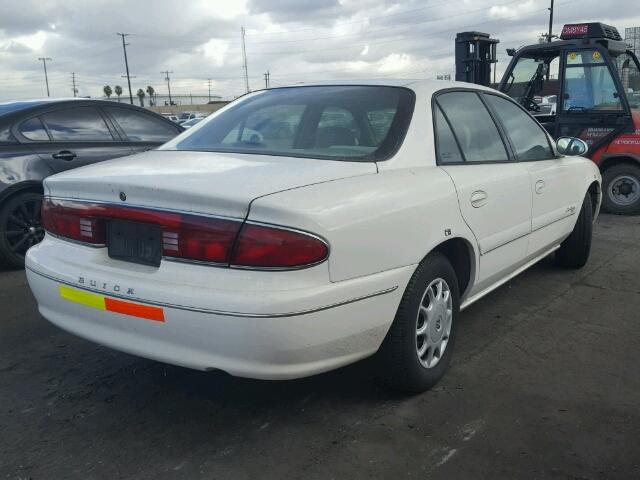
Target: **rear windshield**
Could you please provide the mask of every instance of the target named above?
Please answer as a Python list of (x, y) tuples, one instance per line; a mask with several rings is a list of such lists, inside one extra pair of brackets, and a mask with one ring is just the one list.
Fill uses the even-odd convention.
[(246, 153), (354, 161), (372, 161), (383, 160), (394, 154), (401, 144), (409, 124), (414, 104), (414, 95), (411, 90), (397, 87), (375, 86), (314, 86), (282, 88), (262, 91), (238, 101), (211, 119), (196, 127), (189, 133), (165, 145), (161, 149), (178, 150)]

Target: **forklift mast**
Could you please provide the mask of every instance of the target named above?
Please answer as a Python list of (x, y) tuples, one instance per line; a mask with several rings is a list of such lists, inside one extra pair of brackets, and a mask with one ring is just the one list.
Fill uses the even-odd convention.
[(455, 80), (467, 82), (486, 86), (490, 86), (491, 82), (491, 68), (497, 61), (496, 51), (499, 40), (491, 38), (489, 34), (475, 31), (457, 33), (456, 38), (455, 56), (456, 66)]

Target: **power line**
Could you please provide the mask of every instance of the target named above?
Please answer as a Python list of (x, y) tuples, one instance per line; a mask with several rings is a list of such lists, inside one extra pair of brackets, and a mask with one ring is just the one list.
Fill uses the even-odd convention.
[(40, 57), (37, 59), (43, 62), (43, 63), (45, 79), (47, 93), (47, 97), (50, 97), (50, 93), (48, 80), (46, 64), (47, 61), (52, 61), (52, 58), (46, 57)]
[(123, 50), (126, 70), (126, 74), (130, 99), (130, 104), (133, 105), (133, 99), (130, 79), (130, 75), (127, 56), (126, 46), (130, 44), (126, 43), (125, 42), (125, 37), (129, 35), (130, 34), (124, 33), (117, 33), (117, 35), (121, 36), (122, 40)]

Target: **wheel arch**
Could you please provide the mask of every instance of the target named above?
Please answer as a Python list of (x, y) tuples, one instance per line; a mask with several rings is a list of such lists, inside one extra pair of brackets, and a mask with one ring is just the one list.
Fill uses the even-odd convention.
[(458, 279), (458, 283), (460, 298), (464, 298), (465, 294), (469, 291), (473, 284), (472, 279), (475, 278), (476, 268), (476, 253), (471, 243), (466, 239), (462, 237), (456, 237), (448, 239), (434, 247), (429, 253), (438, 252), (442, 254), (448, 259), (455, 271)]
[(594, 223), (597, 218), (601, 204), (602, 200), (602, 187), (599, 181), (593, 181), (589, 186), (587, 192), (590, 198), (592, 206), (593, 217)]
[(0, 193), (0, 207), (7, 201), (11, 198), (19, 194), (26, 192), (34, 192), (44, 194), (43, 182), (38, 180), (26, 180), (21, 182), (11, 185), (1, 192)]
[(602, 156), (601, 160), (598, 165), (601, 172), (604, 173), (605, 171), (613, 166), (624, 163), (629, 163), (633, 164), (640, 165), (640, 155), (636, 154), (628, 153), (622, 154), (606, 154)]

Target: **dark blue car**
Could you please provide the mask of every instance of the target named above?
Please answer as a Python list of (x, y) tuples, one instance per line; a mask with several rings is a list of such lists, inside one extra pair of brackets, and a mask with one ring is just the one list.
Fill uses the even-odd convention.
[(183, 128), (159, 115), (136, 106), (108, 101), (81, 99), (63, 100), (41, 100), (0, 103), (0, 261), (11, 266), (22, 266), (27, 249), (41, 240), (44, 234), (40, 221), (40, 207), (42, 196), (42, 180), (48, 176), (66, 170), (155, 148), (182, 132)]

